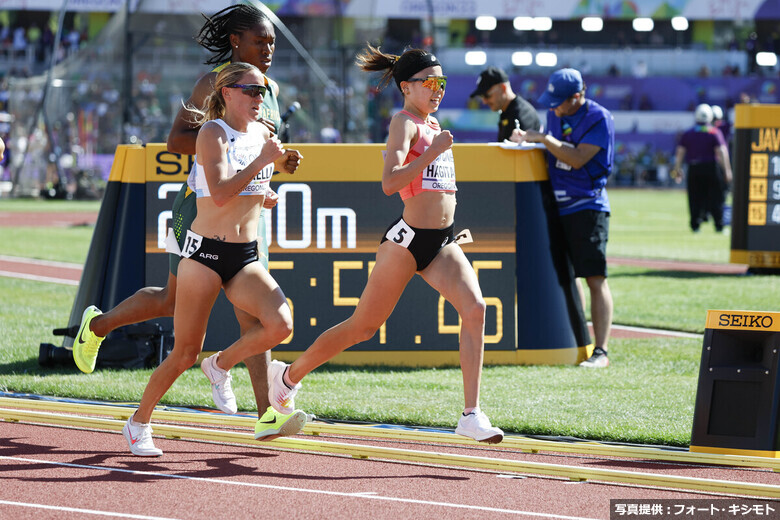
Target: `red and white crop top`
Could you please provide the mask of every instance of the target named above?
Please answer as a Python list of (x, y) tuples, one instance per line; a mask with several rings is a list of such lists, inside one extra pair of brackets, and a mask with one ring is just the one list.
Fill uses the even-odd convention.
[[(450, 148), (440, 155), (414, 178), (412, 182), (400, 190), (400, 195), (403, 201), (424, 191), (457, 192), (453, 153)], [(413, 118), (418, 130), (417, 141), (408, 153), (404, 164), (409, 164), (423, 153), (431, 144), (433, 138), (441, 132), (441, 127), (435, 119), (431, 118), (426, 122), (405, 110), (401, 112)]]

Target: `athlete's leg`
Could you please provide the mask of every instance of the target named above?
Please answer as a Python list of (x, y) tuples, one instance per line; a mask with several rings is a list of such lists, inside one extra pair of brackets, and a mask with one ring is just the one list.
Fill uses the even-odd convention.
[(406, 286), (416, 272), (416, 262), (408, 250), (388, 241), (380, 245), (376, 257), (376, 262), (354, 312), (351, 317), (322, 333), (315, 341), (290, 367), (288, 376), (292, 382), (297, 383), (307, 374), (351, 346), (370, 339), (391, 314)]
[(179, 266), (179, 282), (177, 290), (177, 303), (174, 318), (175, 341), (173, 350), (153, 373), (146, 387), (138, 409), (133, 420), (140, 423), (148, 423), (155, 406), (178, 377), (187, 369), (194, 365), (202, 348), (209, 315), (222, 285), (219, 274), (195, 261), (184, 259)]
[[(259, 418), (263, 415), (270, 405), (268, 398), (269, 384), (267, 374), (267, 370), (271, 360), (271, 353), (270, 350), (248, 357), (243, 361), (247, 367), (256, 400)], [(266, 219), (270, 210), (264, 209), (260, 213), (258, 224), (258, 249), (259, 261), (267, 271), (268, 269), (268, 244), (266, 224)], [(253, 327), (257, 325), (258, 321), (255, 317), (238, 308), (234, 307), (235, 314), (240, 328), (240, 332), (242, 336)]]
[(225, 294), (234, 306), (257, 318), (257, 322), (242, 334), (240, 338), (220, 354), (217, 364), (222, 370), (228, 370), (248, 357), (262, 353), (270, 349), (289, 336), (292, 329), (292, 319), (291, 312), (284, 295), (277, 283), (258, 261), (246, 266), (225, 285)]
[[(98, 336), (103, 337), (119, 327), (161, 317), (169, 317), (174, 315), (176, 292), (176, 280), (180, 258), (177, 254), (169, 254), (169, 273), (166, 287), (145, 287), (121, 302), (116, 307), (92, 319), (90, 323), (90, 330)], [(196, 195), (183, 184), (172, 205), (173, 216), (171, 224), (175, 231), (180, 247), (197, 213)]]
[[(255, 396), (258, 410), (258, 415), (261, 417), (270, 405), (268, 398), (268, 386), (267, 369), (271, 359), (271, 351), (268, 350), (262, 353), (250, 356), (244, 359), (244, 362), (247, 367)], [(262, 327), (258, 319), (246, 312), (234, 306), (235, 315), (240, 327), (240, 335), (243, 336), (249, 331), (257, 326)]]
[(462, 321), (460, 336), (460, 360), (464, 385), (465, 408), (478, 407), (481, 376), (483, 360), (485, 315), (486, 307), (476, 275), (470, 263), (458, 245), (450, 244), (444, 248), (421, 274), (425, 280), (455, 307)]
[(168, 281), (166, 287), (144, 287), (121, 302), (114, 308), (93, 318), (90, 324), (90, 330), (98, 336), (104, 337), (112, 331), (123, 326), (161, 317), (169, 317), (174, 315), (176, 287), (176, 276), (169, 271)]

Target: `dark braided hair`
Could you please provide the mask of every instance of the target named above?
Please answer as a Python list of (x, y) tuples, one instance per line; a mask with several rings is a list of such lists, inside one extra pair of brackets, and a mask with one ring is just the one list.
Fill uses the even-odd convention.
[(201, 46), (216, 54), (203, 63), (210, 65), (216, 65), (229, 61), (232, 55), (232, 48), (230, 40), (230, 34), (240, 34), (261, 23), (270, 23), (269, 19), (258, 9), (252, 5), (238, 4), (224, 9), (210, 17), (202, 14), (206, 21), (195, 39)]

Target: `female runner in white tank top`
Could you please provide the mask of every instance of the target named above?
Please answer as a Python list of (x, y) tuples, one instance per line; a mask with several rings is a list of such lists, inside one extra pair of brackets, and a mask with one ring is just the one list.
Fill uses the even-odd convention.
[(292, 330), (291, 312), (281, 289), (258, 259), (257, 232), (258, 221), (275, 160), (285, 154), (281, 143), (257, 120), (265, 87), (263, 74), (253, 65), (238, 62), (228, 65), (216, 77), (214, 94), (209, 97), (196, 143), (197, 163), (196, 185), (197, 215), (186, 238), (179, 267), (174, 319), (175, 341), (173, 351), (153, 373), (143, 395), (138, 409), (125, 425), (123, 432), (133, 453), (142, 456), (157, 456), (163, 453), (153, 445), (149, 422), (155, 406), (181, 373), (195, 364), (202, 349), (210, 310), (222, 288), (233, 305), (260, 321), (225, 350), (204, 360), (201, 367), (211, 381), (214, 400), (222, 410), (235, 412), (236, 405), (230, 385), (229, 370), (246, 357), (262, 353), (284, 340)]
[(293, 398), (304, 376), (349, 347), (371, 338), (390, 315), (409, 281), (417, 273), (455, 307), (462, 320), (459, 351), (464, 385), (465, 408), (455, 432), (484, 442), (497, 443), (503, 439), (503, 432), (491, 425), (489, 420), (479, 408), (479, 397), (484, 345), (485, 304), (475, 272), (459, 246), (454, 242), (452, 233), (456, 203), (456, 190), (451, 148), (454, 139), (448, 131), (441, 131), (432, 113), (438, 110), (446, 84), (441, 65), (431, 53), (417, 49), (408, 50), (401, 56), (388, 55), (370, 46), (357, 58), (362, 70), (384, 71), (384, 84), (392, 78), (404, 95), (404, 108), (391, 119), (382, 179), (382, 189), (388, 196), (400, 192), (404, 203), (403, 216), (390, 226), (377, 251), (376, 262), (355, 311), (350, 318), (326, 331), (290, 366), (275, 360), (269, 368), (270, 402), (281, 413), (289, 413), (294, 407)]

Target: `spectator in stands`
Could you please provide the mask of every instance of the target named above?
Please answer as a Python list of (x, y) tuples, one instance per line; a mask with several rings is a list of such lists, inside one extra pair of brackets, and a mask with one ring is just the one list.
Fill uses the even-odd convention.
[(26, 32), (25, 28), (21, 26), (17, 26), (13, 31), (12, 47), (13, 51), (15, 57), (23, 57), (26, 51), (27, 47), (27, 43)]
[[(607, 180), (613, 169), (615, 135), (613, 117), (609, 111), (594, 101), (585, 98), (586, 87), (579, 71), (568, 67), (552, 73), (546, 89), (539, 99), (540, 105), (549, 109), (547, 115), (546, 134), (533, 130), (514, 132), (513, 140), (543, 143), (548, 153), (548, 172), (557, 201), (563, 227), (566, 249), (578, 278), (585, 278), (590, 291), (592, 320), (595, 339), (592, 356), (580, 364), (586, 367), (607, 367), (609, 363), (607, 349), (613, 311), (612, 295), (607, 282), (606, 247), (608, 238), (610, 207), (606, 189)], [(585, 309), (584, 294), (578, 279), (578, 287)]]
[[(4, 159), (5, 145), (5, 144), (2, 138), (0, 138), (0, 164), (2, 164)], [(1, 174), (1, 169), (0, 172)]]
[(27, 31), (27, 39), (28, 43), (33, 49), (35, 53), (35, 60), (40, 61), (38, 54), (39, 47), (42, 34), (41, 30), (36, 24), (32, 24)]
[(650, 97), (646, 94), (642, 94), (639, 101), (638, 108), (641, 111), (650, 111), (654, 109), (653, 103)]
[[(712, 214), (716, 231), (720, 232), (723, 228), (723, 207), (725, 200), (726, 187), (731, 181), (732, 175), (727, 146), (720, 131), (713, 126), (713, 110), (708, 104), (699, 104), (694, 113), (695, 125), (682, 135), (676, 148), (673, 175), (677, 182), (681, 182), (683, 176), (682, 167), (683, 159), (688, 163), (687, 189), (690, 215), (690, 228), (697, 233), (704, 217), (707, 213)], [(718, 163), (723, 167), (723, 177), (719, 175)]]
[(648, 68), (647, 63), (643, 60), (638, 60), (634, 65), (632, 69), (633, 76), (636, 78), (643, 78), (647, 77), (648, 73)]
[(480, 97), (484, 103), (493, 111), (500, 112), (497, 141), (501, 142), (510, 138), (514, 129), (531, 130), (540, 130), (541, 124), (536, 109), (527, 101), (515, 93), (511, 86), (507, 75), (502, 69), (495, 67), (489, 67), (480, 74), (477, 84), (477, 88), (471, 93), (469, 97)]

